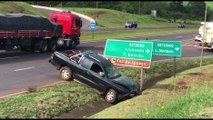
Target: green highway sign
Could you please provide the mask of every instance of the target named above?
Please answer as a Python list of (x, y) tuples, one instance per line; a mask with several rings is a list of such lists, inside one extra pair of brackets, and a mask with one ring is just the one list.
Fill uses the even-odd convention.
[(118, 40), (108, 39), (106, 42), (105, 50), (104, 51), (104, 55), (107, 56), (123, 58), (126, 58), (140, 60), (146, 60), (151, 61), (152, 55), (153, 43), (149, 42), (133, 41), (122, 40)]
[[(153, 42), (154, 46), (153, 44), (154, 48), (153, 46), (153, 55), (168, 56), (181, 56), (182, 54), (182, 42), (180, 41), (167, 41), (163, 40), (165, 41), (161, 40), (145, 40), (148, 42)], [(143, 40), (142, 41), (143, 43)]]
[(140, 67), (149, 68), (151, 63), (152, 56), (153, 44), (152, 42), (131, 41), (124, 40), (107, 39), (104, 51), (104, 56), (108, 57), (113, 62), (116, 64), (129, 66), (133, 66)]

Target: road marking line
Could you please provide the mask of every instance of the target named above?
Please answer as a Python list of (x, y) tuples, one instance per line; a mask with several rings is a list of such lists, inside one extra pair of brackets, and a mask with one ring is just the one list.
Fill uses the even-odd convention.
[(186, 39), (184, 40), (180, 40), (183, 41), (190, 41), (194, 39)]
[(182, 38), (184, 36), (177, 36), (174, 38)]
[(185, 47), (194, 47), (194, 45), (182, 45)]
[(0, 58), (0, 60), (11, 59), (21, 57), (19, 56), (14, 56), (10, 57)]
[(98, 46), (94, 46), (97, 47), (104, 47), (106, 45), (96, 45)]
[(21, 71), (31, 69), (35, 68), (35, 66), (30, 67), (24, 68), (13, 70), (15, 71), (18, 72), (16, 71)]

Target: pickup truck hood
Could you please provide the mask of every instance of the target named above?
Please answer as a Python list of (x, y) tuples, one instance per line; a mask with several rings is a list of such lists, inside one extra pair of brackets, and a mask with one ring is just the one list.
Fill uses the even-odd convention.
[(130, 90), (136, 89), (136, 83), (132, 80), (126, 76), (123, 76), (123, 75), (119, 77), (114, 79), (116, 83), (117, 83), (128, 88)]

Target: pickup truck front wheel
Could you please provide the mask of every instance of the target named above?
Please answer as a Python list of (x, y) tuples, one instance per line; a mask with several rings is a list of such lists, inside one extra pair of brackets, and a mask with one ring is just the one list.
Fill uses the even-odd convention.
[(66, 81), (73, 80), (73, 76), (71, 68), (70, 68), (66, 66), (62, 67), (60, 70), (60, 74), (59, 74), (61, 79)]
[(115, 104), (117, 103), (118, 99), (118, 92), (117, 91), (113, 89), (109, 89), (106, 93), (105, 95), (105, 99), (108, 103)]

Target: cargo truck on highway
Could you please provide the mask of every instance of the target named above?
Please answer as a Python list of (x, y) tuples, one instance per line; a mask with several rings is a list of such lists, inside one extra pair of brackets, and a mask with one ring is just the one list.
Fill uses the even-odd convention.
[(201, 22), (202, 25), (203, 23), (202, 27), (201, 25), (198, 31), (198, 35), (196, 35), (194, 39), (195, 41), (195, 47), (201, 48), (202, 47), (202, 43), (203, 41), (204, 49), (208, 49), (213, 50), (213, 22), (206, 22), (206, 38), (207, 39), (203, 40), (204, 31), (204, 22)]
[(45, 17), (26, 14), (17, 13), (15, 14), (0, 14), (0, 50), (4, 50), (7, 51), (20, 49), (23, 50), (28, 50), (42, 52), (53, 51), (60, 47), (71, 48), (75, 48), (79, 43), (80, 45), (80, 29), (82, 26), (82, 21), (80, 17), (68, 11), (69, 12), (66, 11), (62, 12), (52, 12), (49, 19)]

